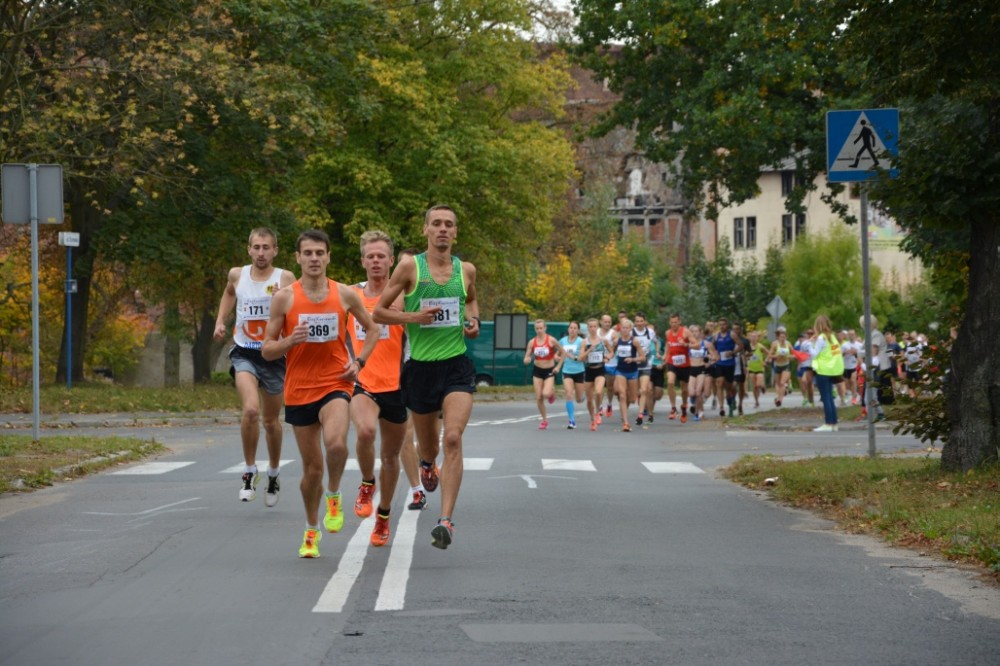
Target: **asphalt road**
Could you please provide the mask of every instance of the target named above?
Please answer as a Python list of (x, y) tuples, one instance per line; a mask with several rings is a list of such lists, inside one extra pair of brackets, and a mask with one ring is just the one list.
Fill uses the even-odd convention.
[[(1000, 592), (941, 562), (838, 533), (827, 522), (784, 508), (715, 476), (715, 469), (750, 451), (789, 455), (864, 454), (867, 433), (753, 432), (660, 420), (645, 430), (568, 430), (557, 401), (549, 430), (540, 432), (533, 402), (477, 403), (465, 441), (466, 473), (455, 517), (455, 542), (446, 552), (430, 547), (430, 530), (437, 519), (437, 493), (423, 512), (410, 512), (397, 494), (390, 547), (367, 547), (371, 524), (349, 514), (343, 533), (324, 535), (319, 560), (296, 558), (305, 519), (296, 487), (300, 470), (292, 433), (286, 429), (282, 497), (276, 508), (237, 501), (240, 459), (236, 424), (114, 428), (117, 433), (153, 437), (171, 450), (147, 464), (130, 465), (24, 496), (0, 496), (0, 664), (557, 664), (996, 664), (1000, 648)], [(879, 431), (879, 447), (887, 452), (916, 446), (915, 441)], [(350, 464), (343, 485), (349, 504), (360, 477)]]

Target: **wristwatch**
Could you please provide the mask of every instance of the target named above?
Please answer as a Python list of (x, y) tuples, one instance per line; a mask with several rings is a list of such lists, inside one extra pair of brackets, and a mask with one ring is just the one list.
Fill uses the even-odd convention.
[(360, 370), (364, 368), (366, 363), (365, 360), (359, 357), (355, 357), (355, 361), (358, 365)]

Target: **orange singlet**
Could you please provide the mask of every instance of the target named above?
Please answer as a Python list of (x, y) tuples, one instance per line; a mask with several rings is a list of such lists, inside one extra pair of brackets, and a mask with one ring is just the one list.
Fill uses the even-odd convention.
[[(400, 390), (400, 377), (404, 351), (404, 327), (400, 325), (390, 325), (380, 324), (379, 329), (379, 341), (358, 377), (358, 383), (371, 394), (395, 391)], [(353, 349), (356, 358), (364, 345), (366, 331), (352, 315), (348, 315)], [(355, 284), (354, 288), (367, 311), (371, 314), (379, 300), (380, 296), (368, 297), (364, 294), (364, 287)]]
[(335, 391), (344, 391), (350, 396), (353, 392), (353, 381), (338, 378), (344, 371), (349, 359), (347, 347), (347, 318), (338, 293), (338, 283), (328, 278), (328, 295), (321, 303), (314, 303), (304, 294), (300, 280), (293, 283), (293, 303), (285, 318), (282, 336), (289, 337), (297, 323), (308, 323), (310, 328), (308, 340), (291, 348), (286, 354), (285, 403), (293, 406), (310, 404)]
[(687, 331), (685, 327), (680, 327), (675, 335), (669, 328), (667, 332), (667, 350), (666, 359), (668, 364), (677, 367), (690, 367), (689, 349), (685, 339), (687, 335)]

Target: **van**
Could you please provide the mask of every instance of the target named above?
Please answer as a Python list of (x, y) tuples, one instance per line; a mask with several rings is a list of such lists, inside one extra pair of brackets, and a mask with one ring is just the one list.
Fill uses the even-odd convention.
[[(523, 359), (528, 340), (534, 337), (534, 320), (523, 314), (497, 314), (493, 321), (481, 321), (479, 337), (472, 339), (466, 338), (467, 356), (472, 360), (475, 367), (477, 385), (493, 386), (498, 385), (520, 386), (532, 384), (532, 365), (524, 365)], [(546, 322), (548, 334), (558, 340), (565, 335), (568, 328), (568, 322)]]

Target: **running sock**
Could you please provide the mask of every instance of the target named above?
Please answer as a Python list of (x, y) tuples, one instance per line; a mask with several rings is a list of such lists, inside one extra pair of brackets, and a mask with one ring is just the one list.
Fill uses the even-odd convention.
[(575, 421), (575, 403), (572, 401), (567, 401), (565, 403), (568, 415), (570, 421)]
[(426, 493), (425, 489), (424, 488), (421, 483), (417, 485), (412, 487), (411, 486), (410, 493), (412, 494), (418, 492), (422, 492)]
[(280, 468), (272, 468), (268, 467), (268, 473), (267, 471), (268, 477), (273, 478), (278, 477), (280, 473)]
[(251, 465), (253, 466), (245, 466), (245, 473), (256, 474), (257, 474), (258, 470), (257, 466), (255, 465)]
[(382, 518), (388, 518), (390, 514), (391, 508), (382, 508), (380, 504), (377, 511), (378, 516)]
[(340, 498), (341, 494), (339, 490), (335, 492), (327, 491), (326, 490), (325, 495), (327, 497), (333, 497)]
[(377, 479), (373, 478), (369, 480), (366, 480), (362, 479), (362, 484), (367, 485), (375, 485)]

